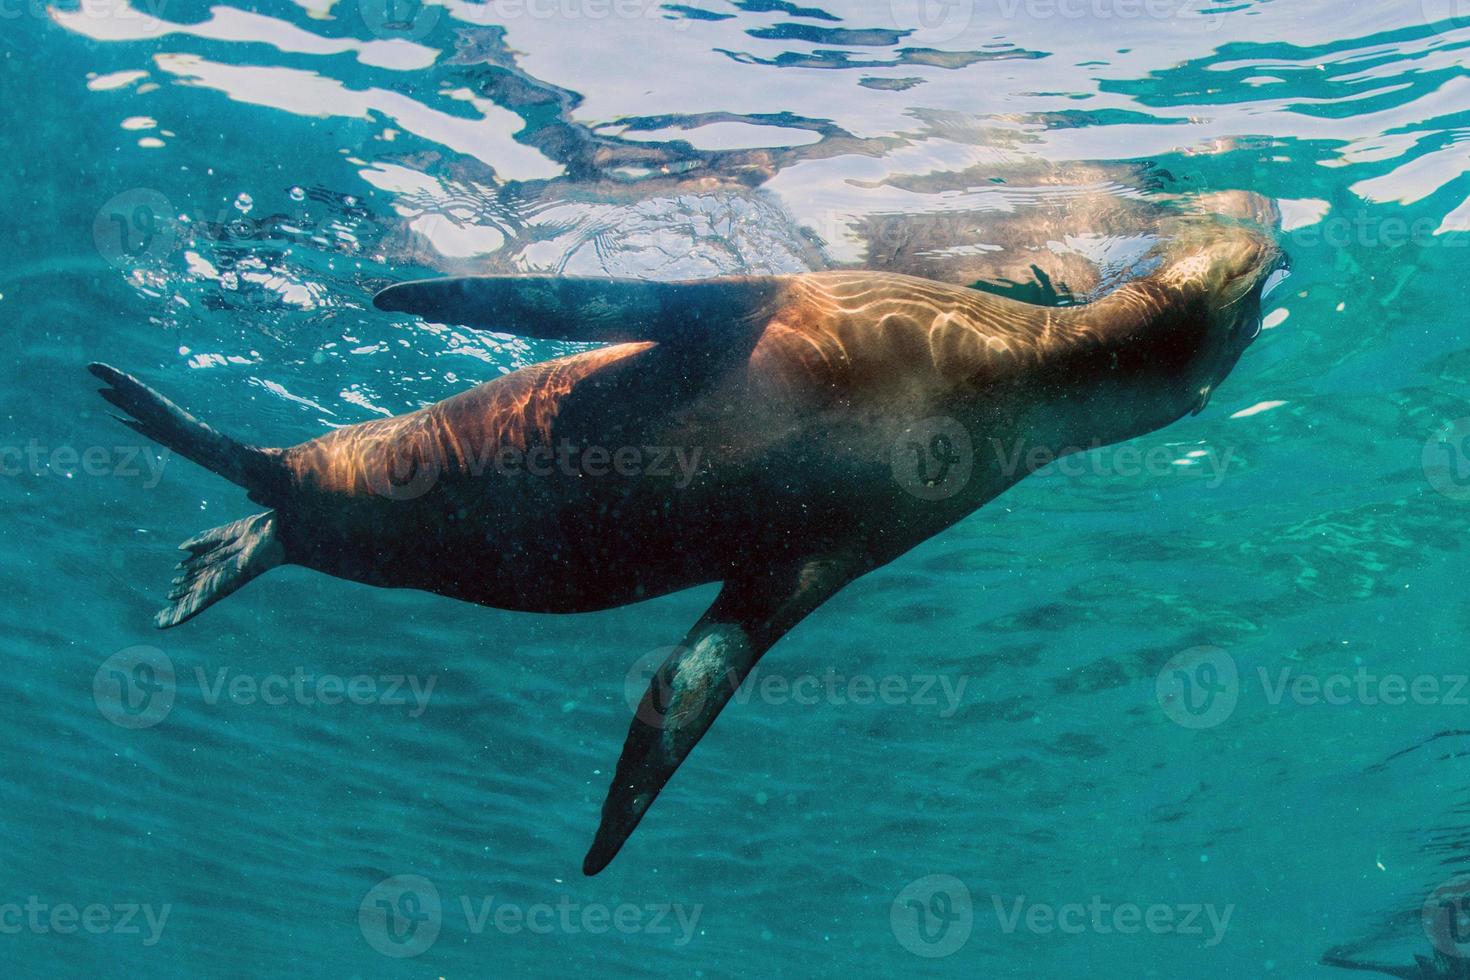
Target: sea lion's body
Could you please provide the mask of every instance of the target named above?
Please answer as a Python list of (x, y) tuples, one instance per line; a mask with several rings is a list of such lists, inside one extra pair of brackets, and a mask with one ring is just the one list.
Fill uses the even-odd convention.
[[(678, 344), (627, 342), (538, 364), (404, 416), (347, 427), (285, 451), (293, 489), (277, 506), (287, 559), (338, 576), (382, 586), (417, 588), (489, 606), (535, 612), (593, 611), (725, 578), (746, 563), (781, 561), (843, 547), (858, 550), (870, 566), (882, 565), (976, 509), (1027, 473), (1010, 462), (1113, 441), (1135, 427), (1117, 397), (1137, 399), (1139, 365), (1109, 361), (1091, 370), (1098, 349), (1164, 312), (1182, 317), (1173, 297), (1158, 296), (1155, 309), (1132, 308), (1120, 297), (1100, 309), (1042, 310), (1030, 307), (978, 292), (965, 296), (912, 277), (826, 273), (778, 279), (753, 335), (692, 357)], [(894, 453), (912, 451), (916, 479), (927, 462), (927, 445), (905, 446), (905, 433), (933, 418), (951, 419), (974, 435), (964, 483), (937, 500), (895, 475)]]
[[(533, 336), (612, 342), (608, 346), (526, 368), (408, 415), (347, 427), (286, 450), (255, 450), (218, 435), (120, 371), (98, 366), (109, 400), (133, 415), (132, 426), (240, 483), (273, 511), (196, 537), (160, 626), (176, 625), (273, 565), (290, 562), (374, 585), (416, 588), (495, 607), (548, 613), (602, 609), (708, 582), (725, 583), (718, 599), (656, 676), (629, 734), (586, 871), (604, 867), (759, 657), (793, 625), (847, 583), (960, 520), (1028, 473), (1028, 462), (1153, 431), (1200, 405), (1254, 335), (1262, 281), (1278, 254), (1263, 231), (1230, 224), (1186, 224), (1150, 264), (1154, 270), (1088, 306), (1050, 309), (905, 275), (851, 271), (675, 284), (503, 277), (406, 283), (380, 294), (379, 307)], [(964, 464), (966, 478), (938, 487), (930, 465)], [(957, 435), (936, 451), (928, 428), (936, 423)], [(563, 446), (578, 455), (575, 464), (560, 463)], [(967, 459), (949, 458), (964, 441)]]
[[(693, 359), (676, 344), (623, 343), (533, 366), (406, 416), (340, 430), (287, 451), (286, 461), (303, 492), (299, 537), (324, 571), (377, 584), (421, 588), (481, 604), (538, 612), (592, 611), (724, 578), (744, 563), (813, 553), (853, 539), (880, 565), (1003, 488), (996, 481), (976, 480), (944, 512), (906, 492), (893, 478), (889, 457), (905, 423), (967, 409), (963, 394), (980, 386), (984, 363), (974, 359), (972, 322), (898, 292), (924, 285), (887, 278), (889, 311), (876, 319), (856, 319), (831, 300), (829, 292), (862, 287), (862, 276), (829, 274), (785, 280), (753, 345), (742, 338)], [(934, 317), (951, 314), (931, 349), (924, 336)], [(609, 461), (588, 466), (587, 450), (601, 448)], [(299, 521), (289, 507), (282, 514), (284, 532)], [(633, 467), (611, 465), (621, 451)]]

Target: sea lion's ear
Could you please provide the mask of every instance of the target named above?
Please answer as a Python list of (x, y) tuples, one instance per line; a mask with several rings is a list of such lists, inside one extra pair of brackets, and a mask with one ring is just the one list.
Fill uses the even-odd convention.
[(673, 343), (709, 337), (729, 340), (732, 331), (762, 327), (775, 308), (785, 280), (779, 277), (736, 277), (680, 282), (538, 276), (479, 276), (412, 281), (388, 287), (373, 297), (377, 309), (415, 314), (433, 322), (457, 324), (490, 331), (546, 339), (595, 342), (651, 341)]

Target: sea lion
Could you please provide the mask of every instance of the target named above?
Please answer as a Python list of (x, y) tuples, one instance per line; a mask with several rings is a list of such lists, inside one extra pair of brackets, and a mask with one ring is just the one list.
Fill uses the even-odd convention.
[[(134, 378), (103, 364), (89, 369), (109, 386), (100, 392), (136, 431), (241, 485), (268, 511), (203, 533), (180, 546), (187, 553), (157, 626), (175, 627), (275, 565), (293, 563), (369, 584), (420, 589), (499, 608), (546, 612), (594, 611), (710, 582), (723, 583), (716, 600), (657, 672), (631, 726), (584, 869), (590, 876), (605, 868), (758, 659), (793, 626), (847, 584), (951, 525), (1028, 474), (1026, 461), (1135, 437), (1198, 410), (1259, 330), (1262, 285), (1281, 257), (1270, 232), (1245, 222), (1182, 218), (1141, 264), (1148, 272), (1091, 303), (1067, 307), (1036, 306), (973, 289), (887, 272), (849, 271), (667, 283), (530, 276), (467, 277), (402, 283), (377, 294), (378, 308), (529, 337), (602, 342), (606, 346), (527, 367), (410, 414), (348, 426), (288, 449), (246, 446), (206, 426)], [(960, 450), (992, 441), (1025, 447), (1020, 465)], [(655, 473), (650, 448), (698, 461), (682, 475)], [(580, 454), (575, 465), (559, 462), (568, 447)], [(597, 474), (585, 458), (599, 448)]]
[(1401, 965), (1352, 960), (1339, 952), (1331, 951), (1323, 955), (1320, 964), (1350, 970), (1378, 973), (1406, 980), (1470, 980), (1470, 960), (1460, 957), (1453, 957), (1436, 948), (1431, 955), (1413, 954), (1414, 963), (1410, 965)]

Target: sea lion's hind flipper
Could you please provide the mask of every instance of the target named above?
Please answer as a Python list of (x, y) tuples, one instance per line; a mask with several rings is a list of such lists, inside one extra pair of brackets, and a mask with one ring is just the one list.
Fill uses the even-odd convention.
[(452, 323), (495, 332), (545, 339), (590, 342), (654, 341), (669, 344), (710, 341), (739, 344), (743, 336), (762, 329), (775, 308), (784, 283), (780, 277), (735, 277), (683, 282), (532, 276), (480, 276), (411, 281), (387, 287), (374, 297), (374, 305), (381, 310), (411, 313), (436, 323)]
[(718, 598), (655, 675), (636, 712), (603, 807), (601, 822), (583, 866), (584, 875), (596, 875), (612, 860), (634, 830), (660, 791), (716, 718), (762, 655), (792, 627), (859, 573), (858, 563), (845, 556), (815, 558), (772, 568), (726, 582)]
[(285, 475), (279, 451), (244, 445), (218, 432), (137, 379), (109, 365), (93, 363), (88, 365), (89, 372), (110, 386), (98, 390), (104, 399), (125, 413), (113, 417), (142, 435), (251, 491), (253, 500), (268, 499), (271, 491), (284, 481)]
[[(249, 490), (253, 501), (270, 501), (280, 493), (287, 479), (280, 451), (246, 446), (216, 431), (135, 378), (106, 364), (92, 363), (88, 370), (110, 386), (99, 391), (103, 398), (128, 415), (114, 417), (137, 432)], [(277, 536), (276, 513), (271, 511), (202, 532), (179, 547), (190, 554), (182, 561), (169, 596), (169, 605), (154, 617), (159, 629), (178, 625), (272, 567), (285, 562), (284, 549)]]
[(155, 616), (155, 623), (161, 630), (173, 627), (191, 618), (210, 605), (229, 595), (260, 574), (285, 562), (285, 552), (277, 536), (276, 513), (271, 511), (207, 530), (181, 544), (179, 549), (189, 554), (181, 561), (169, 595), (169, 605)]

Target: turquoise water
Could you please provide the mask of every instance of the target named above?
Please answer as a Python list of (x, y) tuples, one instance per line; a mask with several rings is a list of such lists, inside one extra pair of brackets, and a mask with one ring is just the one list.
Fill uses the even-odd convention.
[[(1470, 20), (1456, 3), (879, 3), (497, 4), (396, 5), (308, 0), (244, 8), (113, 2), (0, 8), (5, 116), (0, 312), (10, 383), (1, 390), (6, 630), (0, 952), (7, 976), (698, 976), (1333, 977), (1323, 955), (1401, 966), (1433, 953), (1434, 909), (1453, 908), (1468, 865), (1464, 524), (1470, 343), (1464, 335), (1470, 220)], [(780, 643), (760, 672), (815, 696), (747, 686), (602, 876), (579, 874), (649, 651), (676, 642), (714, 596), (708, 587), (604, 613), (552, 616), (509, 613), (282, 568), (176, 631), (152, 630), (182, 539), (256, 511), (237, 488), (180, 458), (162, 458), (110, 418), (82, 366), (101, 359), (136, 373), (222, 430), (270, 446), (417, 407), (561, 350), (558, 346), (376, 313), (372, 292), (411, 275), (528, 270), (670, 279), (864, 264), (864, 223), (939, 215), (924, 255), (991, 243), (956, 216), (1028, 215), (1050, 188), (1088, 188), (1076, 234), (1025, 240), (1027, 262), (1083, 253), (1144, 194), (1247, 190), (1278, 200), (1291, 276), (1270, 295), (1265, 329), (1203, 412), (1136, 443), (1158, 466), (1104, 452), (1030, 478), (958, 526), (847, 589)]]

